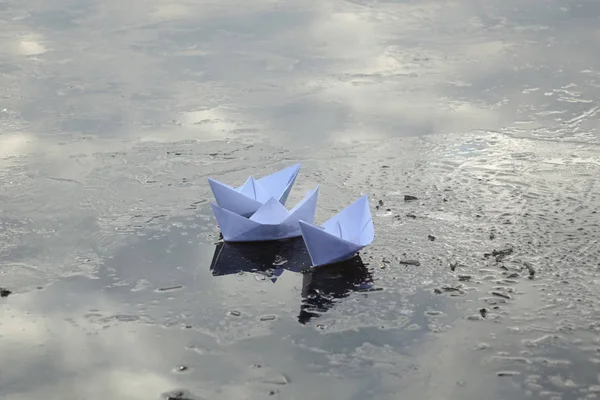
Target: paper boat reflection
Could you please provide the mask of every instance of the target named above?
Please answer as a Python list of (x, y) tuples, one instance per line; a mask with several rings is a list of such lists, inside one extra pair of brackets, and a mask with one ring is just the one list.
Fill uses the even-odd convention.
[(285, 271), (302, 274), (302, 303), (298, 321), (304, 324), (326, 312), (340, 299), (346, 297), (353, 291), (369, 290), (372, 285), (372, 276), (360, 257), (356, 256), (349, 260), (322, 268), (314, 269), (310, 268), (312, 263), (304, 243), (300, 237), (274, 242), (248, 243), (233, 243), (221, 242), (217, 243), (210, 268), (213, 276), (220, 276), (233, 275), (242, 272), (249, 272), (262, 274), (274, 284)]
[(301, 165), (297, 164), (258, 179), (249, 177), (243, 185), (236, 188), (220, 182), (211, 178), (208, 179), (209, 183), (217, 204), (221, 208), (245, 217), (249, 217), (254, 213), (264, 204), (272, 198), (273, 198), (284, 206), (299, 171)]
[(301, 310), (298, 316), (298, 321), (302, 324), (308, 323), (311, 319), (316, 318), (327, 311), (343, 298), (348, 296), (355, 291), (371, 291), (373, 279), (371, 274), (358, 255), (351, 259), (322, 268), (314, 268), (303, 275), (302, 301)]
[(294, 272), (300, 272), (309, 268), (311, 264), (310, 258), (306, 250), (303, 240), (297, 237), (280, 241), (253, 243), (234, 243), (220, 242), (216, 246), (210, 268), (213, 276), (220, 276), (236, 274), (243, 272), (257, 272), (271, 278), (273, 283), (286, 270)]

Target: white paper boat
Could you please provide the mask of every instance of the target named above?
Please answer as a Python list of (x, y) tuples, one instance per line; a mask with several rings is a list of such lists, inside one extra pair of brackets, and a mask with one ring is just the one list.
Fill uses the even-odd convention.
[(218, 206), (241, 216), (248, 217), (258, 210), (260, 207), (272, 198), (274, 198), (283, 205), (286, 201), (297, 176), (301, 165), (297, 164), (258, 179), (249, 177), (243, 185), (236, 188), (210, 178), (208, 180), (215, 199)]
[(314, 267), (343, 261), (349, 259), (358, 251), (373, 241), (374, 237), (374, 228), (367, 196), (363, 196), (321, 225), (315, 226), (311, 221), (301, 220), (299, 223), (306, 246)]
[(318, 185), (314, 190), (310, 191), (303, 200), (296, 205), (293, 209), (288, 211), (276, 198), (272, 197), (259, 207), (250, 219), (212, 203), (211, 205), (225, 241), (234, 242), (261, 241), (276, 240), (301, 236), (302, 233), (298, 221), (314, 221), (318, 192)]

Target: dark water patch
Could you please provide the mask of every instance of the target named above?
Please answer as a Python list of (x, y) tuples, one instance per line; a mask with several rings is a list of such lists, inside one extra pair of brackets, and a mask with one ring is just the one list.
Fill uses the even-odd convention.
[(214, 276), (237, 274), (248, 272), (265, 272), (269, 271), (271, 276), (275, 274), (280, 275), (283, 270), (287, 270), (299, 273), (308, 270), (311, 266), (311, 261), (303, 241), (300, 237), (291, 239), (274, 242), (244, 243), (233, 243), (221, 242), (216, 244), (212, 262), (210, 268)]
[[(210, 268), (214, 276), (237, 275), (246, 272), (265, 277), (274, 283), (278, 280), (285, 271), (301, 274), (302, 283), (301, 296), (303, 300), (298, 320), (303, 325), (326, 311), (342, 298), (347, 297), (352, 291), (363, 292), (373, 290), (371, 273), (358, 255), (347, 261), (318, 268), (312, 268), (309, 255), (301, 237), (287, 240), (275, 242), (245, 243), (230, 243), (222, 242), (217, 244)], [(276, 316), (261, 316), (260, 321), (273, 320)]]
[(348, 261), (315, 269), (303, 274), (302, 289), (302, 301), (301, 310), (297, 320), (304, 325), (328, 310), (342, 299), (348, 297), (353, 291), (365, 293), (373, 290), (373, 279), (372, 275), (360, 258), (360, 256), (357, 256)]
[(399, 263), (403, 265), (414, 266), (420, 266), (420, 261), (416, 260), (400, 260)]
[(167, 292), (175, 290), (182, 289), (183, 287), (183, 285), (173, 285), (175, 286), (170, 286), (158, 288), (157, 291), (162, 292)]
[(174, 368), (174, 372), (181, 373), (186, 372), (190, 372), (190, 368), (188, 366), (184, 365), (178, 365), (178, 366)]
[(201, 400), (201, 398), (194, 395), (189, 391), (184, 389), (176, 389), (162, 394), (161, 397), (164, 400)]

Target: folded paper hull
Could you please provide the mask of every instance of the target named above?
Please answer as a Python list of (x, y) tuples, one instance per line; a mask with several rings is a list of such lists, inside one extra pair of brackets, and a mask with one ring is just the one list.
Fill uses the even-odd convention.
[(299, 172), (301, 164), (296, 164), (275, 172), (257, 180), (258, 183), (269, 190), (270, 194), (277, 199), (283, 206), (285, 204)]
[(233, 188), (222, 183), (209, 178), (209, 183), (217, 204), (222, 208), (230, 211), (236, 214), (246, 217), (250, 216), (259, 209), (262, 203), (258, 201), (248, 197), (244, 194), (239, 192)]
[(299, 222), (303, 237), (314, 267), (340, 262), (350, 259), (357, 252), (374, 240), (374, 228), (367, 197), (363, 196), (325, 222), (322, 226), (316, 226), (312, 222), (303, 220)]
[(318, 187), (310, 193), (289, 213), (280, 203), (273, 199), (264, 205), (249, 219), (211, 203), (213, 212), (221, 230), (224, 240), (228, 242), (244, 242), (277, 240), (298, 237), (302, 235), (298, 220), (305, 220), (314, 221), (318, 191)]
[[(272, 197), (276, 199), (284, 205), (294, 184), (300, 168), (300, 164), (297, 164), (256, 180), (250, 178), (245, 184), (239, 187), (235, 188), (210, 178), (208, 180), (215, 199), (218, 206), (245, 217), (249, 217), (261, 207), (266, 201)], [(257, 194), (257, 188), (260, 189)]]
[(245, 230), (240, 232), (238, 222), (232, 221), (230, 216), (225, 215), (222, 211), (227, 210), (217, 210), (213, 207), (214, 212), (222, 233), (224, 240), (228, 242), (244, 242), (277, 240), (301, 236), (301, 230), (296, 220), (296, 223), (273, 225), (259, 225), (245, 226)]
[(365, 246), (348, 242), (330, 234), (325, 231), (320, 227), (301, 221), (300, 220), (299, 224), (305, 243), (314, 267), (326, 265), (348, 260), (358, 251)]

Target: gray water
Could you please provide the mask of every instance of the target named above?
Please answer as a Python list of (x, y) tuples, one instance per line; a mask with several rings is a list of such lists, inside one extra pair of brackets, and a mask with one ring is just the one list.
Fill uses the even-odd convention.
[[(599, 238), (600, 176), (599, 85), (600, 3), (593, 1), (367, 1), (55, 0), (2, 0), (0, 6), (0, 288), (0, 398), (12, 399), (407, 399), (591, 399), (600, 398), (600, 251)], [(310, 264), (301, 239), (256, 247), (224, 245), (211, 212), (207, 176), (238, 185), (249, 175), (260, 176), (299, 161), (303, 165), (288, 204), (293, 204), (315, 185), (320, 184), (318, 223), (363, 194), (369, 194), (377, 239), (350, 263), (308, 274), (300, 271)]]

